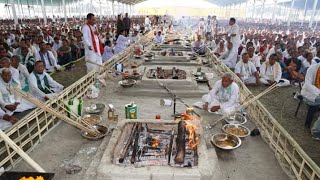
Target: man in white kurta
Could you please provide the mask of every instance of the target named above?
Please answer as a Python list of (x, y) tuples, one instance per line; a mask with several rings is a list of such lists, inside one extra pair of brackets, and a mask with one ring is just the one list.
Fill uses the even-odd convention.
[(44, 62), (45, 68), (47, 72), (51, 72), (55, 71), (56, 68), (57, 70), (61, 68), (59, 64), (58, 66), (58, 62), (57, 60), (51, 51), (48, 51), (44, 42), (40, 42), (39, 44), (40, 50), (41, 51), (37, 52), (35, 57), (37, 62), (39, 60), (40, 60)]
[(117, 54), (121, 52), (126, 49), (130, 42), (129, 43), (130, 37), (129, 37), (124, 36), (126, 35), (126, 31), (124, 30), (123, 29), (122, 34), (119, 35), (117, 39), (116, 44), (114, 48), (114, 54)]
[(95, 18), (93, 14), (89, 13), (87, 16), (87, 24), (84, 25), (82, 29), (84, 46), (85, 48), (85, 60), (87, 61), (86, 65), (87, 69), (87, 73), (99, 67), (99, 65), (102, 65), (102, 51), (100, 42), (97, 29), (95, 25)]
[[(319, 81), (320, 77), (320, 73), (319, 68), (320, 68), (320, 64), (314, 64), (316, 65), (312, 65), (308, 68), (307, 73), (305, 77), (305, 82), (303, 86), (301, 91), (301, 95), (307, 100), (309, 105), (315, 106), (316, 105), (320, 105), (320, 85)], [(318, 82), (317, 84), (317, 80), (319, 80)]]
[(158, 31), (157, 35), (154, 37), (153, 42), (153, 43), (157, 44), (161, 44), (164, 43), (164, 37), (162, 35), (161, 31)]
[(113, 50), (112, 44), (109, 40), (108, 42), (107, 40), (106, 45), (104, 48), (103, 58), (103, 62), (106, 62), (108, 60), (114, 55)]
[(256, 69), (255, 65), (250, 61), (249, 62), (249, 57), (248, 53), (244, 53), (242, 56), (242, 60), (241, 60), (236, 64), (235, 68), (235, 72), (240, 79), (247, 85), (252, 85), (254, 84), (259, 85), (260, 83), (259, 78), (259, 74)]
[(223, 62), (227, 67), (231, 68), (235, 68), (236, 63), (237, 59), (237, 50), (233, 48), (233, 45), (230, 41), (227, 46), (227, 51), (222, 54), (219, 58), (219, 60)]
[(240, 33), (240, 29), (238, 25), (237, 23), (236, 25), (236, 21), (235, 18), (230, 18), (229, 23), (229, 27), (226, 31), (226, 33), (220, 34), (220, 36), (223, 35), (228, 35), (226, 36), (230, 37), (230, 42), (232, 42), (233, 46), (235, 49), (239, 48), (239, 47), (241, 43)]
[(12, 56), (11, 59), (11, 66), (16, 69), (18, 70), (19, 74), (19, 79), (21, 86), (21, 87), (24, 92), (29, 92), (29, 83), (28, 79), (29, 75), (28, 69), (24, 65), (20, 63), (20, 60), (19, 56)]
[(28, 76), (29, 82), (30, 90), (33, 96), (37, 98), (42, 101), (44, 100), (48, 100), (50, 97), (54, 97), (63, 90), (64, 87), (60, 84), (55, 81), (50, 75), (45, 72), (44, 71), (44, 66), (42, 61), (37, 61), (35, 64), (34, 71)]
[(249, 47), (248, 50), (249, 57), (249, 61), (251, 61), (255, 66), (258, 71), (260, 70), (261, 64), (260, 62), (261, 58), (260, 56), (256, 55), (254, 51), (254, 47)]
[(204, 55), (205, 53), (205, 48), (204, 43), (201, 38), (202, 37), (201, 35), (197, 35), (197, 40), (192, 43), (191, 48), (192, 52), (195, 53), (199, 54), (200, 55)]
[(216, 82), (213, 87), (208, 94), (203, 96), (202, 98), (203, 104), (202, 108), (209, 111), (210, 112), (216, 112), (222, 115), (227, 115), (233, 113), (239, 106), (239, 87), (234, 81), (233, 83), (233, 78), (231, 73), (227, 73), (223, 75), (222, 79)]
[(34, 107), (36, 106), (31, 103), (20, 97), (10, 90), (11, 87), (16, 88), (21, 90), (21, 88), (20, 83), (15, 81), (12, 77), (11, 75), (11, 71), (7, 68), (3, 68), (0, 72), (1, 73), (0, 84), (0, 104), (5, 113), (9, 115), (10, 116), (14, 114), (12, 113), (18, 112), (22, 112), (31, 109), (36, 108)]
[(275, 83), (280, 83), (277, 85), (282, 86), (288, 86), (290, 85), (290, 81), (286, 79), (281, 78), (282, 74), (282, 72), (280, 64), (277, 61), (276, 63), (277, 57), (277, 55), (275, 54), (271, 54), (269, 60), (263, 63), (260, 69), (260, 73), (261, 79), (260, 77), (260, 82), (265, 85), (271, 85)]
[(149, 26), (151, 26), (151, 22), (148, 16), (146, 16), (144, 22), (145, 30), (148, 31), (149, 31), (151, 27)]

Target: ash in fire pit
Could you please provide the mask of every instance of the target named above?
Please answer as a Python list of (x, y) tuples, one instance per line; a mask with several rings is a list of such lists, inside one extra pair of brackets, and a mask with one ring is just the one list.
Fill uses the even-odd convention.
[(157, 67), (157, 69), (149, 69), (147, 73), (147, 77), (150, 79), (157, 79), (155, 78), (162, 79), (186, 79), (186, 71), (178, 69), (177, 70), (174, 66), (172, 69), (162, 69), (162, 67)]
[[(119, 155), (117, 164), (133, 164), (137, 166), (166, 166), (168, 165), (178, 167), (192, 167), (198, 165), (198, 155), (197, 148), (199, 141), (196, 132), (196, 126), (192, 125), (192, 124), (181, 121), (178, 125), (172, 126), (165, 129), (156, 129), (155, 127), (149, 128), (147, 123), (136, 123), (131, 126), (131, 131), (126, 139), (126, 142)], [(166, 129), (173, 128), (170, 130)]]

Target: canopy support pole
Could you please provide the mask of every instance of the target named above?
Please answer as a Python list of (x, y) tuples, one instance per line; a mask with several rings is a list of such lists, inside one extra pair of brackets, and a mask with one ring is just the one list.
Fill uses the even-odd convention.
[(301, 23), (301, 28), (303, 26), (306, 16), (307, 10), (307, 6), (308, 0), (305, 0), (304, 10), (303, 19)]
[(255, 12), (255, 6), (256, 0), (253, 1), (253, 5), (252, 16), (251, 16), (253, 19)]
[(18, 20), (15, 7), (15, 3), (14, 0), (10, 0), (11, 8), (12, 8), (12, 12), (14, 20), (14, 24), (17, 25), (18, 24)]
[(292, 0), (291, 3), (291, 7), (288, 14), (287, 21), (288, 21), (287, 26), (289, 27), (291, 23), (291, 19), (293, 19), (291, 17), (293, 8), (294, 6), (295, 0)]
[(275, 0), (274, 3), (272, 15), (272, 24), (275, 24), (275, 13), (277, 6), (277, 0)]
[(67, 13), (65, 0), (62, 0), (62, 4), (63, 8), (64, 20), (66, 24), (67, 21)]
[(313, 25), (314, 18), (316, 14), (316, 9), (318, 1), (319, 0), (314, 0), (313, 8), (311, 17), (309, 23), (309, 28), (312, 28), (312, 23)]
[(20, 1), (21, 10), (22, 14), (22, 18), (26, 17), (25, 16), (24, 14), (22, 2)]
[(44, 21), (44, 24), (47, 24), (47, 19), (46, 12), (44, 4), (44, 0), (41, 0), (41, 5), (42, 13)]
[(114, 1), (115, 0), (112, 0), (112, 13), (113, 17), (115, 14)]
[(264, 17), (264, 12), (265, 4), (265, 0), (263, 0), (262, 9), (261, 15), (260, 19), (262, 20)]
[(121, 13), (120, 8), (120, 2), (118, 0), (118, 13), (116, 14), (120, 14)]

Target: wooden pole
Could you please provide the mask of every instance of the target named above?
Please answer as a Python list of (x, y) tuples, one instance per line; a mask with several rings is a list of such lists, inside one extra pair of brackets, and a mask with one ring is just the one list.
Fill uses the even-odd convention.
[(20, 155), (20, 157), (24, 159), (32, 168), (38, 172), (46, 173), (44, 172), (46, 171), (42, 168), (31, 158), (15, 143), (11, 140), (12, 139), (8, 136), (0, 129), (0, 136), (5, 142), (7, 144), (18, 154)]
[(14, 92), (21, 96), (27, 100), (34, 104), (38, 107), (51, 114), (57, 116), (57, 117), (71, 125), (72, 125), (92, 135), (97, 136), (101, 133), (96, 129), (91, 126), (93, 125), (89, 125), (85, 126), (73, 120), (65, 115), (58, 112), (53, 109), (54, 108), (49, 107), (45, 104), (29, 94), (26, 93), (21, 91), (22, 90), (13, 87), (9, 88)]

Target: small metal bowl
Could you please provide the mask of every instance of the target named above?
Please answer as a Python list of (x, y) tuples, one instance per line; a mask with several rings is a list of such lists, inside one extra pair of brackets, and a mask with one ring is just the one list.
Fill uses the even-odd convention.
[(100, 139), (104, 137), (109, 133), (109, 129), (105, 126), (99, 125), (94, 125), (93, 127), (99, 131), (100, 132), (102, 133), (98, 136), (93, 136), (88, 133), (84, 131), (81, 131), (81, 133), (82, 137), (86, 138), (86, 139), (95, 141)]
[[(105, 107), (105, 104), (93, 104), (85, 108), (85, 112), (91, 114), (100, 114), (104, 111)], [(90, 107), (94, 105), (95, 105), (95, 108), (94, 109)]]
[(141, 59), (143, 57), (140, 55), (134, 55), (133, 57), (136, 59)]
[(153, 56), (153, 54), (146, 54), (145, 57), (148, 58), (152, 58)]
[[(242, 125), (238, 124), (227, 124), (223, 126), (222, 129), (225, 133), (237, 136), (238, 137), (242, 138), (246, 137), (250, 135), (250, 130), (246, 127)], [(241, 132), (241, 130), (245, 133), (243, 134), (237, 134), (233, 132), (228, 131), (228, 128), (235, 128), (240, 130)]]
[(199, 83), (203, 83), (208, 82), (208, 80), (206, 76), (198, 76), (194, 79)]
[(240, 113), (236, 113), (231, 115), (229, 115), (226, 119), (225, 117), (225, 121), (229, 124), (238, 124), (242, 125), (246, 123), (247, 122), (247, 118), (243, 115)]
[(214, 135), (211, 137), (211, 142), (217, 147), (224, 150), (232, 150), (237, 148), (240, 147), (241, 143), (241, 139), (239, 137), (229, 134), (223, 133), (219, 133)]
[(130, 79), (125, 80), (119, 81), (119, 86), (120, 84), (123, 88), (127, 88), (131, 87), (136, 84), (136, 80)]
[(192, 74), (196, 77), (203, 76), (206, 74), (203, 72), (196, 72)]
[(86, 114), (88, 115), (84, 115), (82, 118), (82, 121), (84, 121), (88, 123), (88, 124), (95, 125), (99, 124), (102, 120), (102, 117), (98, 115), (94, 114)]

